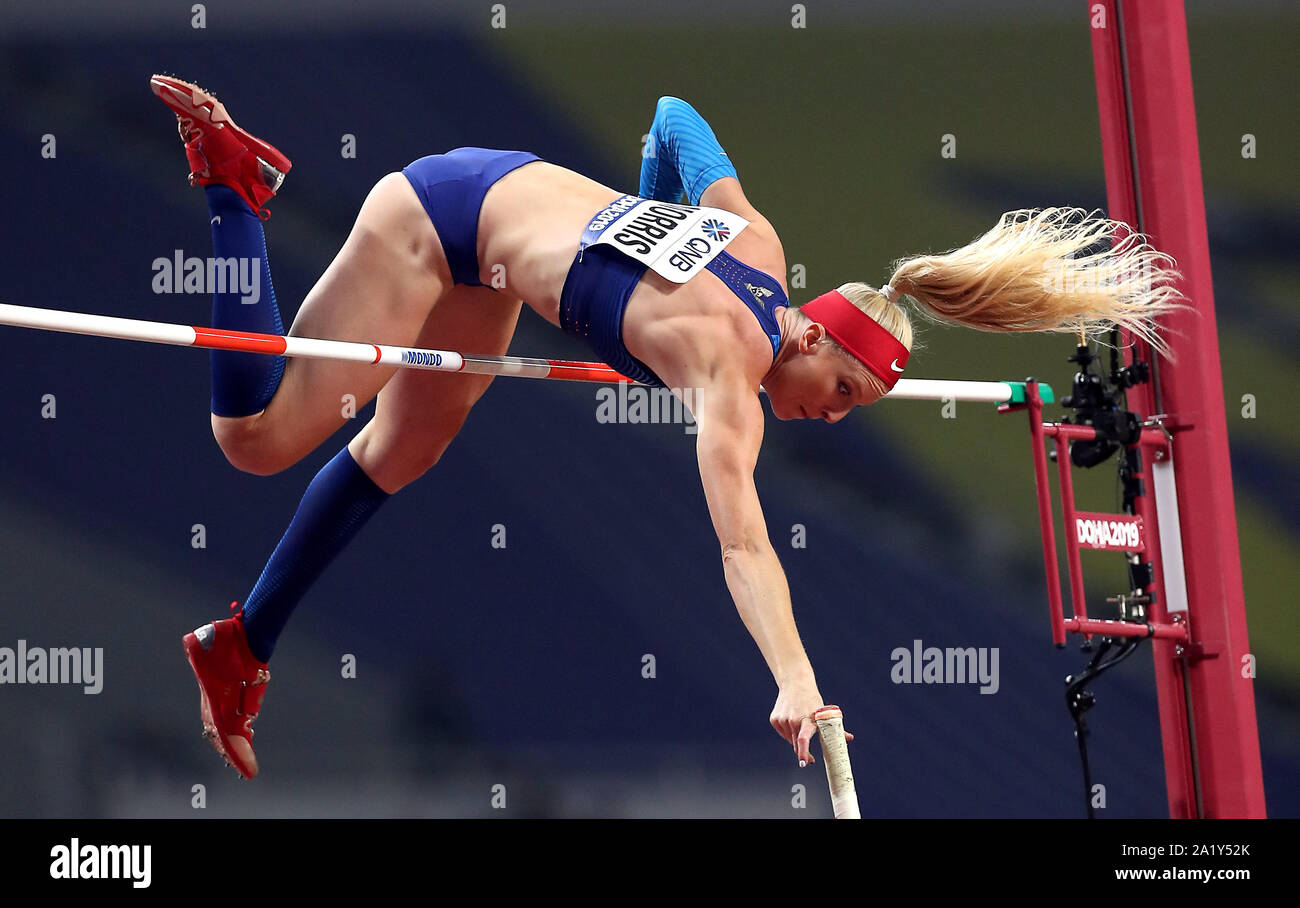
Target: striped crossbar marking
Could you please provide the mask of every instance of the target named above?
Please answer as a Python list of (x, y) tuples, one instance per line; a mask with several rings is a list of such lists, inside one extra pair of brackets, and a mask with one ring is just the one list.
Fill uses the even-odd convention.
[(192, 327), (195, 334), (195, 345), (216, 349), (238, 350), (268, 354), (284, 354), (287, 347), (287, 339), (283, 337), (253, 334), (200, 327)]
[[(0, 303), (0, 324), (44, 330), (173, 345), (334, 360), (437, 371), (610, 383), (633, 381), (603, 363), (526, 357), (480, 355), (375, 344), (234, 331), (13, 305)], [(1001, 403), (1013, 400), (1013, 383), (948, 380), (900, 379), (887, 398), (900, 399), (950, 400)]]
[(61, 332), (202, 348), (355, 362), (426, 370), (604, 382), (629, 380), (605, 364), (531, 358), (477, 356), (467, 359), (457, 352), (237, 331), (11, 305), (0, 303), (0, 324)]

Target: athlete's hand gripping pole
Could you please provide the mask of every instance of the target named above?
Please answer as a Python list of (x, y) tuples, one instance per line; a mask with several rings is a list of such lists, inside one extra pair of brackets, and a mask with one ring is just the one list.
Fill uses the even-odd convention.
[(860, 819), (860, 812), (847, 747), (846, 734), (843, 727), (843, 713), (836, 705), (826, 705), (814, 712), (811, 716), (817, 725), (822, 745), (822, 753), (830, 790), (835, 819)]

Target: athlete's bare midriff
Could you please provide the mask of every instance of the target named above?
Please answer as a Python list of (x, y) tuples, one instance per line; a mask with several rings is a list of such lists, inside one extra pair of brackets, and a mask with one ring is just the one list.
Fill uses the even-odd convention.
[[(495, 274), (505, 282), (505, 291), (522, 299), (552, 324), (559, 325), (559, 305), (564, 283), (577, 252), (579, 238), (595, 213), (624, 194), (568, 169), (542, 161), (529, 163), (507, 174), (489, 189), (480, 212), (478, 239), (481, 280), (490, 287)], [(699, 374), (701, 361), (725, 355), (754, 376), (755, 387), (772, 362), (771, 344), (752, 314), (718, 278), (706, 271), (685, 284), (674, 284), (648, 270), (629, 300), (624, 317), (623, 338), (630, 353), (647, 364), (671, 387), (677, 374)], [(756, 225), (737, 236), (727, 250), (738, 259), (760, 268), (780, 257), (779, 242), (765, 225)], [(784, 284), (783, 269), (767, 272)]]

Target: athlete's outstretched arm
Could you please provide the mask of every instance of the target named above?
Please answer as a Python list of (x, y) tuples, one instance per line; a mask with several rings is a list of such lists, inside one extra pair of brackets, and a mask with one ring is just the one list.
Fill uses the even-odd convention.
[(753, 479), (763, 428), (763, 411), (755, 393), (738, 380), (732, 386), (713, 384), (697, 402), (694, 415), (698, 426), (697, 457), (705, 495), (720, 545), (726, 582), (740, 616), (758, 646), (778, 686), (778, 696), (769, 719), (772, 725), (793, 747), (799, 760), (812, 763), (808, 742), (818, 729), (809, 716), (823, 704), (812, 668), (795, 626), (787, 580), (770, 540)]
[(684, 190), (691, 205), (698, 205), (706, 189), (714, 182), (724, 177), (737, 177), (737, 171), (706, 121), (689, 103), (674, 97), (666, 96), (659, 99), (643, 153), (639, 193), (642, 197), (671, 202), (680, 202)]

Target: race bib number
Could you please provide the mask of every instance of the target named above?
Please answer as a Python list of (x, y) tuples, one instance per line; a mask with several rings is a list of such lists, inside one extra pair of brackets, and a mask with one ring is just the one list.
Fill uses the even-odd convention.
[(580, 242), (580, 250), (599, 244), (605, 244), (646, 265), (664, 278), (677, 283), (684, 283), (702, 270), (714, 258), (749, 224), (748, 220), (726, 210), (663, 202), (625, 195), (597, 213), (584, 232)]

